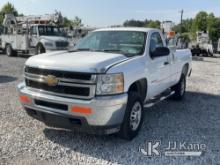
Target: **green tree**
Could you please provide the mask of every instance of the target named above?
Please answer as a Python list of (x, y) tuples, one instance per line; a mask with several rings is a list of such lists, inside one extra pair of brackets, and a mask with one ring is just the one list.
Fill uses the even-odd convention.
[(194, 25), (194, 30), (199, 31), (204, 31), (204, 32), (208, 30), (208, 14), (204, 11), (202, 11), (198, 13), (195, 18), (193, 23)]
[(143, 21), (141, 20), (136, 20), (132, 19), (130, 20), (126, 20), (123, 24), (123, 26), (128, 27), (143, 27), (156, 28), (160, 28), (160, 21), (156, 20), (149, 20), (147, 19)]
[(179, 36), (181, 37), (183, 42), (189, 43), (191, 41), (190, 37), (190, 33), (183, 33)]
[(209, 31), (212, 27), (213, 26), (214, 26), (216, 19), (213, 13), (209, 13), (211, 14), (208, 14), (207, 19), (207, 30)]
[(72, 26), (75, 27), (79, 27), (83, 26), (82, 21), (77, 15), (72, 22)]
[(187, 33), (191, 31), (193, 22), (193, 19), (186, 19), (182, 21), (182, 25), (181, 23), (176, 25), (177, 26), (174, 26), (173, 30), (177, 33)]
[(217, 42), (220, 37), (220, 18), (214, 18), (213, 21), (209, 27), (209, 37), (211, 41), (216, 42)]
[(153, 20), (149, 21), (150, 22), (146, 24), (146, 27), (151, 28), (155, 28), (160, 29), (160, 22), (158, 21), (151, 21)]
[(131, 19), (132, 20), (126, 20), (123, 25), (126, 27), (144, 27), (145, 25), (145, 21), (143, 21)]
[(82, 21), (77, 15), (74, 19), (75, 20), (71, 20), (66, 17), (64, 17), (64, 26), (67, 27), (79, 27), (83, 26)]
[(4, 17), (5, 14), (12, 13), (16, 16), (18, 16), (18, 13), (16, 9), (13, 4), (12, 4), (8, 2), (8, 3), (5, 4), (0, 11), (0, 24), (2, 24)]
[(68, 27), (72, 26), (72, 21), (70, 20), (66, 17), (62, 18), (64, 19), (64, 27)]

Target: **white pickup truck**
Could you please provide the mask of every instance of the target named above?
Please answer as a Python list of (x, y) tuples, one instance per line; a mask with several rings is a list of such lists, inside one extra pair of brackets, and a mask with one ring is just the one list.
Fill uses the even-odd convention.
[(102, 134), (112, 134), (117, 132), (122, 138), (130, 140), (136, 136), (141, 127), (144, 116), (144, 108), (152, 106), (156, 103), (170, 97), (177, 100), (181, 100), (185, 94), (186, 82), (186, 78), (191, 74), (191, 64), (192, 56), (190, 50), (186, 49), (182, 50), (169, 49), (166, 45), (166, 42), (160, 30), (144, 28), (109, 28), (94, 31), (78, 42), (78, 44), (71, 50), (67, 51), (46, 53), (41, 55), (32, 57), (27, 60), (24, 71), (25, 81), (18, 85), (19, 97), (21, 103), (28, 114), (50, 126), (62, 128), (77, 129), (91, 133)]

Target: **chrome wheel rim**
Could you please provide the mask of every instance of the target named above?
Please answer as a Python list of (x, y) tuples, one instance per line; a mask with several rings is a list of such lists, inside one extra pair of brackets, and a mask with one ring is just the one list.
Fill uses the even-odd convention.
[(41, 54), (41, 48), (39, 46), (37, 53), (40, 54)]
[(7, 46), (6, 51), (7, 55), (10, 55), (11, 53), (11, 51), (9, 46)]
[(181, 97), (184, 93), (185, 91), (185, 83), (184, 78), (181, 82)]
[(138, 128), (140, 124), (142, 113), (142, 107), (140, 103), (138, 102), (136, 102), (132, 108), (130, 118), (130, 126), (132, 131), (136, 131)]

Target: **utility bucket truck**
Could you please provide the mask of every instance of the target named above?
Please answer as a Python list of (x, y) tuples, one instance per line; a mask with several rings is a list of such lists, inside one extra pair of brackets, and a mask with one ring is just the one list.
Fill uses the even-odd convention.
[(214, 42), (209, 38), (209, 34), (205, 32), (200, 31), (196, 33), (197, 40), (191, 44), (191, 49), (192, 55), (196, 55), (211, 56), (211, 57), (215, 55), (213, 54), (219, 54), (220, 52), (220, 38), (218, 41)]
[(3, 32), (1, 36), (1, 43), (0, 48), (9, 56), (14, 56), (19, 52), (23, 54), (35, 55), (51, 51), (60, 50), (66, 50), (69, 44), (67, 39), (61, 31), (59, 27), (63, 24), (63, 19), (61, 13), (57, 12), (55, 14), (38, 16), (24, 16), (16, 17), (12, 14), (6, 14), (3, 23)]

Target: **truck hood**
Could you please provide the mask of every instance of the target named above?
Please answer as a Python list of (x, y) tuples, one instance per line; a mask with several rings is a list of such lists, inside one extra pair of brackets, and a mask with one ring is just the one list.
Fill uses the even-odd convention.
[(40, 40), (41, 39), (49, 41), (63, 41), (63, 42), (67, 41), (67, 38), (60, 36), (40, 36)]
[(113, 65), (120, 63), (129, 59), (129, 58), (121, 54), (117, 54), (100, 52), (82, 52), (84, 51), (78, 52), (58, 51), (56, 52), (46, 53), (29, 58), (26, 63), (27, 66), (43, 68), (49, 69), (53, 69), (69, 71), (77, 72), (96, 73), (105, 73), (107, 69)]

